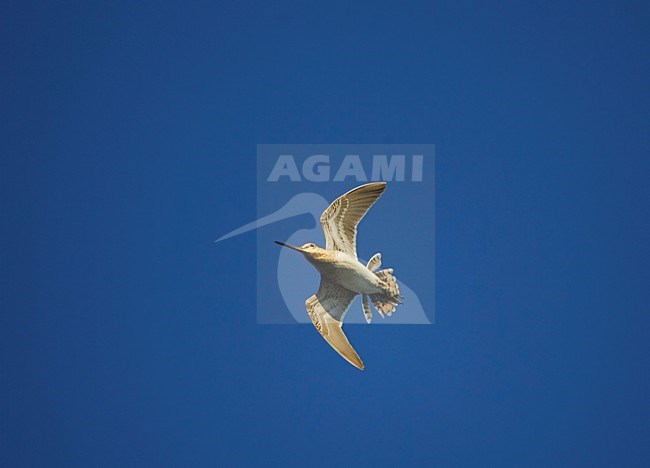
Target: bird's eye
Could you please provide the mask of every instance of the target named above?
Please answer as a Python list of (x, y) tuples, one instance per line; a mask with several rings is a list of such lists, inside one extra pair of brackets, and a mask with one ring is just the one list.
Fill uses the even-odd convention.
[(310, 242), (309, 247), (313, 247), (311, 248), (315, 247), (315, 244), (311, 243)]

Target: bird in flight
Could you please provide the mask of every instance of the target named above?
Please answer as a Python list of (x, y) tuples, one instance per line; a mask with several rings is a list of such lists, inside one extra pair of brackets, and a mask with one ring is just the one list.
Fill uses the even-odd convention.
[(319, 271), (321, 277), (318, 292), (307, 299), (305, 305), (309, 316), (315, 327), (332, 348), (351, 364), (361, 370), (365, 369), (363, 363), (347, 339), (342, 329), (343, 320), (350, 304), (356, 295), (362, 294), (362, 308), (366, 321), (370, 324), (372, 317), (369, 302), (372, 302), (376, 310), (382, 317), (393, 313), (401, 298), (395, 276), (390, 268), (377, 271), (381, 265), (381, 253), (376, 253), (365, 266), (357, 259), (356, 244), (357, 225), (369, 209), (381, 195), (386, 187), (386, 182), (374, 182), (357, 187), (334, 200), (322, 214), (320, 220), (326, 241), (324, 249), (310, 242), (301, 246), (294, 246), (278, 241), (274, 241), (279, 245), (298, 251)]

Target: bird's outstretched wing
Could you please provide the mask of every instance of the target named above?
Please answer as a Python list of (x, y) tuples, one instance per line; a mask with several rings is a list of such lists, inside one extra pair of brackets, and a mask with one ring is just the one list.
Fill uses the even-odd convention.
[(360, 186), (335, 199), (321, 216), (320, 220), (326, 241), (326, 249), (345, 252), (356, 258), (356, 236), (358, 223), (387, 187), (385, 182), (374, 182)]
[(342, 322), (352, 300), (357, 294), (325, 279), (321, 279), (320, 287), (317, 293), (308, 298), (305, 304), (308, 313), (315, 327), (323, 337), (343, 358), (356, 367), (363, 370), (364, 366), (361, 360), (348, 341), (342, 329)]

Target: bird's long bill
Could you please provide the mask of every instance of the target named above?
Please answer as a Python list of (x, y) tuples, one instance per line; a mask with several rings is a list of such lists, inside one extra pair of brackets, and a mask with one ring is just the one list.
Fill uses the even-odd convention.
[(301, 250), (299, 247), (290, 245), (279, 241), (275, 241), (275, 243), (281, 246), (285, 247), (301, 252)]

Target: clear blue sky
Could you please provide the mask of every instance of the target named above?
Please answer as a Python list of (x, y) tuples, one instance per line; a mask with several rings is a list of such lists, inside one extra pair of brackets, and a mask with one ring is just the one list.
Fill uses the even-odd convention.
[[(0, 464), (7, 466), (231, 466), (244, 464), (381, 466), (406, 463), (447, 466), (647, 466), (650, 455), (649, 199), (650, 15), (646, 2), (340, 2), (155, 2), (4, 2), (0, 22), (2, 262), (0, 300)], [(369, 367), (360, 373), (334, 355), (310, 327), (256, 325), (254, 232), (231, 240), (225, 249), (213, 239), (255, 218), (255, 152), (257, 143), (436, 143), (436, 325), (350, 328)]]

